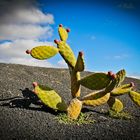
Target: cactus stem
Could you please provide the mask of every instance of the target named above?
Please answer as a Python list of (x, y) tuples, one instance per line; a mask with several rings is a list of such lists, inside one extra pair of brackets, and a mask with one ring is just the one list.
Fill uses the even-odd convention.
[(38, 85), (38, 83), (37, 82), (33, 82), (33, 87), (39, 86)]
[(26, 50), (27, 55), (28, 54), (31, 54), (31, 51), (30, 50)]
[(59, 27), (63, 27), (63, 25), (61, 24), (59, 24)]
[(67, 32), (71, 32), (70, 31), (69, 27), (68, 29), (66, 29)]

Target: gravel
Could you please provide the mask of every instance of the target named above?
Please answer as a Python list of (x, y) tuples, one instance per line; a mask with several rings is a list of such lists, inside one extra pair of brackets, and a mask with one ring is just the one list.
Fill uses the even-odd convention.
[[(39, 103), (37, 97), (30, 91), (33, 89), (32, 84), (33, 81), (36, 81), (41, 84), (46, 84), (53, 88), (61, 95), (64, 100), (68, 103), (71, 99), (69, 78), (69, 73), (67, 69), (61, 69), (47, 68), (35, 67), (13, 64), (6, 64), (0, 63), (0, 140), (11, 139), (31, 139), (38, 140), (45, 139), (66, 140), (73, 139), (73, 140), (77, 139), (81, 140), (88, 139), (100, 140), (104, 139), (111, 140), (109, 139), (118, 140), (125, 139), (136, 140), (140, 140), (140, 110), (130, 99), (128, 95), (124, 95), (120, 97), (125, 106), (124, 110), (130, 113), (134, 117), (130, 120), (114, 119), (110, 117), (106, 114), (109, 108), (106, 104), (95, 108), (85, 108), (81, 111), (90, 114), (96, 121), (95, 123), (91, 124), (74, 125), (74, 124), (68, 125), (59, 123), (56, 119), (58, 113), (48, 108), (42, 107)], [(123, 83), (134, 82), (137, 90), (140, 90), (140, 80), (131, 78), (127, 78)], [(87, 89), (82, 87), (82, 92), (81, 96), (85, 95), (91, 91)], [(91, 72), (81, 72), (82, 78)]]

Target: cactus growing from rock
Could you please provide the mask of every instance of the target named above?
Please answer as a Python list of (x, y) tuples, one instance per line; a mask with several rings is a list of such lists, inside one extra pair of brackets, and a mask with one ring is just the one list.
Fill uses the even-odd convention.
[[(93, 106), (93, 107), (108, 103), (110, 109), (116, 112), (119, 112), (123, 110), (123, 106), (122, 102), (116, 97), (125, 94), (129, 94), (129, 95), (133, 102), (140, 106), (140, 94), (134, 91), (132, 91), (134, 85), (133, 83), (122, 85), (120, 84), (122, 83), (124, 79), (126, 74), (125, 70), (121, 70), (115, 74), (110, 71), (107, 73), (95, 73), (87, 76), (81, 79), (80, 72), (84, 71), (85, 66), (84, 61), (84, 56), (82, 52), (79, 52), (77, 59), (67, 42), (68, 34), (70, 31), (70, 29), (65, 29), (62, 24), (60, 24), (58, 29), (59, 37), (60, 35), (60, 40), (54, 40), (54, 41), (57, 46), (58, 47), (50, 46), (38, 46), (36, 47), (31, 50), (27, 50), (26, 53), (31, 55), (32, 57), (37, 59), (42, 60), (50, 58), (54, 56), (58, 53), (60, 54), (67, 64), (69, 69), (71, 85), (71, 94), (72, 98), (69, 105), (66, 105), (64, 101), (55, 91), (47, 86), (38, 85), (37, 82), (33, 83), (34, 88), (34, 92), (42, 102), (42, 103), (51, 108), (55, 110), (64, 111), (66, 111), (69, 118), (72, 119), (77, 119), (81, 111), (83, 105), (88, 106)], [(92, 90), (98, 90), (100, 91), (93, 92), (79, 99), (81, 90), (80, 89), (81, 85)]]

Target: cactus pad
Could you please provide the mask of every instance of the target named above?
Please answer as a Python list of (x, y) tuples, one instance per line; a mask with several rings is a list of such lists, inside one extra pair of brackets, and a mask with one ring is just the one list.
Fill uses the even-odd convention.
[(123, 106), (122, 102), (118, 99), (113, 97), (110, 97), (110, 98), (107, 103), (108, 103), (109, 106), (111, 110), (115, 111), (117, 113), (122, 111), (123, 110)]
[(116, 81), (116, 87), (120, 86), (120, 84), (124, 81), (126, 74), (125, 70), (124, 69), (120, 70), (120, 71), (116, 73), (116, 79), (117, 83)]
[(79, 53), (76, 64), (75, 69), (75, 71), (79, 71), (80, 72), (84, 70), (85, 66), (84, 61), (83, 54), (84, 53), (80, 52)]
[(42, 60), (47, 59), (51, 57), (52, 57), (58, 53), (58, 49), (56, 47), (50, 46), (38, 46), (32, 49), (30, 55), (31, 53), (31, 56), (37, 59), (38, 59)]
[(77, 119), (81, 111), (82, 106), (82, 102), (76, 98), (72, 99), (67, 109), (67, 114), (70, 119)]
[(83, 105), (90, 106), (96, 106), (104, 104), (107, 102), (110, 96), (110, 93), (99, 92), (96, 92), (92, 93), (83, 97), (82, 100)]
[(67, 105), (65, 103), (57, 93), (52, 89), (46, 86), (38, 85), (36, 85), (34, 90), (39, 99), (43, 102), (42, 103), (55, 110), (66, 111), (67, 107)]
[(76, 59), (73, 52), (69, 46), (65, 41), (60, 41), (57, 45), (57, 46), (59, 50), (59, 52), (66, 62), (70, 67), (74, 68), (76, 63)]
[(66, 41), (68, 37), (68, 34), (65, 28), (61, 27), (59, 27), (58, 30), (59, 35), (61, 40), (64, 41)]
[(129, 88), (131, 87), (132, 89), (134, 85), (131, 83), (127, 84), (125, 84), (118, 87), (122, 89)]
[(86, 77), (85, 77), (78, 82), (83, 86), (92, 90), (98, 90), (102, 89), (106, 87), (110, 84), (111, 80), (109, 76), (107, 74), (103, 73), (95, 73), (90, 75)]
[(111, 95), (114, 96), (116, 96), (129, 93), (131, 91), (132, 87), (123, 88), (119, 87), (117, 88), (116, 88), (111, 91)]
[(139, 106), (140, 106), (140, 93), (134, 91), (130, 91), (129, 95), (133, 102)]

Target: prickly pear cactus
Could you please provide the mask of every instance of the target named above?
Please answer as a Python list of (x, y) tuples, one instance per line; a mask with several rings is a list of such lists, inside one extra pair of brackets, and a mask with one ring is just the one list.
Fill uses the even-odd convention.
[(111, 110), (112, 110), (118, 113), (119, 111), (120, 113), (123, 109), (123, 104), (122, 103), (119, 99), (112, 97), (110, 97), (110, 98), (107, 103), (108, 103), (109, 106)]
[(116, 88), (111, 91), (111, 95), (114, 96), (118, 96), (123, 94), (127, 94), (131, 91), (133, 87), (132, 88), (131, 82), (130, 84), (126, 84), (122, 86)]
[(67, 114), (70, 119), (77, 119), (81, 111), (82, 107), (82, 102), (76, 98), (72, 99), (67, 109)]
[[(93, 106), (93, 107), (107, 103), (108, 103), (110, 109), (116, 113), (122, 111), (123, 107), (123, 106), (122, 102), (118, 99), (115, 97), (125, 94), (129, 94), (129, 95), (133, 102), (139, 106), (140, 106), (140, 93), (133, 91), (134, 83), (127, 84), (123, 85), (121, 85), (123, 82), (126, 75), (126, 73), (124, 69), (123, 69), (119, 71), (115, 74), (110, 71), (107, 73), (95, 73), (85, 77), (81, 79), (80, 72), (84, 71), (85, 66), (84, 61), (84, 57), (82, 52), (79, 52), (77, 59), (76, 58), (72, 50), (66, 41), (67, 41), (68, 37), (68, 32), (70, 32), (70, 29), (65, 29), (62, 24), (60, 24), (58, 29), (59, 37), (60, 35), (60, 40), (54, 40), (54, 41), (57, 45), (57, 47), (51, 46), (38, 46), (34, 48), (31, 50), (27, 50), (26, 53), (31, 55), (34, 58), (42, 60), (50, 58), (54, 56), (58, 53), (60, 53), (60, 54), (67, 64), (69, 69), (71, 81), (71, 89), (72, 99), (68, 107), (67, 106), (66, 104), (58, 94), (52, 89), (46, 86), (38, 85), (35, 81), (33, 84), (34, 88), (34, 92), (42, 102), (42, 103), (51, 108), (55, 110), (66, 111), (69, 118), (73, 119), (77, 119), (81, 111), (83, 105), (89, 106)], [(93, 92), (81, 98), (81, 100), (77, 99), (77, 97), (80, 97), (80, 93), (81, 91), (80, 87), (81, 85), (92, 90), (101, 90), (99, 91)]]
[(83, 78), (84, 79), (79, 80), (79, 83), (83, 86), (92, 90), (100, 90), (106, 87), (110, 84), (111, 80), (109, 76), (105, 73), (96, 73), (92, 74)]
[(83, 97), (82, 100), (83, 105), (90, 106), (95, 106), (93, 107), (105, 104), (109, 99), (110, 97), (110, 93), (98, 92), (94, 92), (90, 94)]
[(42, 102), (43, 104), (55, 110), (64, 111), (66, 111), (67, 107), (67, 106), (60, 96), (52, 89), (50, 87), (39, 85), (35, 82), (33, 84), (34, 87), (34, 91), (38, 97)]
[(73, 68), (75, 67), (76, 63), (76, 59), (73, 52), (68, 44), (64, 41), (59, 41), (57, 44), (57, 46), (59, 50), (60, 55), (63, 57), (67, 64)]
[(30, 53), (30, 55), (34, 58), (42, 60), (47, 59), (51, 57), (52, 57), (58, 53), (58, 49), (56, 47), (50, 46), (38, 46), (34, 48), (33, 48)]
[(62, 23), (61, 25), (60, 23), (58, 30), (59, 35), (61, 40), (64, 41), (66, 41), (68, 37), (68, 32), (67, 34), (68, 30), (68, 28), (66, 31), (65, 27), (64, 29)]
[(85, 66), (84, 61), (83, 54), (84, 53), (80, 52), (79, 53), (76, 64), (74, 69), (77, 73), (78, 72), (84, 71)]
[(139, 106), (140, 106), (140, 93), (134, 91), (130, 91), (129, 95), (133, 102)]
[(116, 73), (116, 87), (120, 86), (120, 85), (124, 80), (126, 75), (126, 71), (123, 69), (121, 70), (120, 71)]

